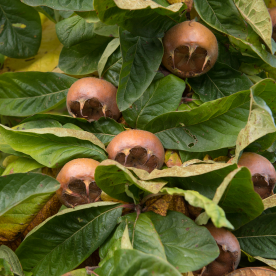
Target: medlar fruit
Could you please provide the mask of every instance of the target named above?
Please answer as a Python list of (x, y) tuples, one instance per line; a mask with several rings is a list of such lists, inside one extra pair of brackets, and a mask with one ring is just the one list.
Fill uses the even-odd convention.
[(235, 271), (229, 274), (226, 275), (229, 276), (257, 276), (255, 275), (262, 276), (276, 276), (276, 272), (270, 269), (265, 268), (261, 267), (245, 267), (247, 268), (242, 268)]
[(90, 77), (80, 79), (73, 84), (70, 88), (67, 95), (67, 107), (69, 114), (75, 117), (85, 118), (89, 122), (93, 121), (98, 120), (103, 116), (113, 118), (114, 120), (118, 120), (121, 114), (117, 106), (116, 101), (116, 97), (117, 89), (111, 83), (101, 79)]
[(207, 72), (212, 68), (216, 61), (218, 56), (218, 44), (215, 35), (207, 28), (198, 22), (190, 21), (185, 21), (174, 26), (166, 33), (163, 39), (164, 51), (162, 62), (165, 67), (174, 74), (181, 78), (194, 77), (201, 75)]
[(163, 146), (159, 139), (153, 134), (147, 131), (132, 129), (134, 130), (130, 130), (124, 131), (119, 134), (111, 141), (106, 150), (107, 150), (109, 158), (115, 160), (121, 164), (127, 167), (134, 167), (139, 169), (143, 169), (149, 172), (155, 169), (159, 169), (162, 167), (164, 160), (164, 155), (165, 155)]
[(275, 7), (268, 9), (268, 11), (270, 15), (272, 23), (272, 37), (274, 40), (275, 42), (276, 40), (276, 7)]
[(56, 179), (60, 182), (61, 185), (59, 190), (55, 191), (59, 199), (65, 206), (70, 207), (75, 207), (75, 206), (94, 202), (99, 199), (101, 194), (101, 190), (96, 184), (94, 176), (96, 167), (99, 165), (99, 162), (92, 159), (84, 158), (79, 158), (66, 163), (59, 173)]
[(241, 256), (241, 252), (239, 243), (236, 237), (229, 231), (223, 228), (216, 228), (211, 222), (205, 226), (209, 231), (217, 243), (220, 250), (220, 254), (215, 260), (199, 271), (194, 272), (195, 275), (206, 276), (222, 276), (227, 274), (233, 271), (237, 268), (240, 261)]
[(244, 152), (246, 153), (243, 153), (238, 162), (238, 166), (243, 166), (247, 167), (250, 171), (252, 176), (252, 180), (254, 185), (254, 190), (260, 195), (262, 199), (266, 198), (272, 195), (273, 194), (273, 190), (275, 186), (276, 180), (276, 174), (275, 169), (269, 160), (262, 156), (258, 154), (249, 152)]

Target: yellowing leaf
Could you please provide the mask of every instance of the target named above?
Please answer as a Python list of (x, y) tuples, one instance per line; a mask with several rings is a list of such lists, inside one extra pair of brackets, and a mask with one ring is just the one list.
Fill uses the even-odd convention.
[(267, 8), (271, 8), (276, 7), (276, 0), (270, 0), (267, 6), (269, 7)]
[[(45, 15), (40, 14), (42, 23), (42, 39), (40, 47), (37, 55), (33, 57), (25, 59), (21, 59), (7, 58), (4, 63), (4, 66), (0, 73), (10, 72), (29, 71), (38, 71), (45, 72), (52, 71), (58, 64), (59, 57), (61, 50), (63, 46), (58, 39), (56, 33), (55, 28), (55, 24), (44, 16)], [(22, 27), (23, 26), (17, 26)]]

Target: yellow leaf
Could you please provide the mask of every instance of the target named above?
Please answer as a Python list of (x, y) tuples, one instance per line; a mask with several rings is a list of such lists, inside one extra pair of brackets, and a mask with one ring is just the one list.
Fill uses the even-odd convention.
[(276, 0), (270, 0), (267, 6), (269, 7), (267, 8), (271, 8), (276, 7)]
[(45, 72), (52, 71), (58, 64), (59, 57), (61, 50), (63, 46), (58, 39), (56, 33), (55, 28), (55, 24), (44, 16), (45, 15), (40, 14), (42, 25), (42, 39), (40, 48), (37, 55), (33, 57), (25, 59), (20, 59), (6, 58), (3, 69), (0, 72), (1, 73), (9, 72), (32, 71), (38, 71)]

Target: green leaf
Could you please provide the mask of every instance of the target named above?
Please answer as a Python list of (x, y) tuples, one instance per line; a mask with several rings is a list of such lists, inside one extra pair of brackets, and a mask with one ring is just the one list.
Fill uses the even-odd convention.
[(39, 6), (41, 5), (50, 7), (56, 10), (73, 11), (89, 11), (93, 10), (93, 0), (21, 0), (28, 5), (33, 6)]
[(62, 74), (49, 72), (45, 73), (41, 72), (19, 72), (17, 73), (5, 73), (0, 76), (0, 114), (8, 116), (27, 116), (53, 109), (61, 103), (64, 102), (69, 88), (77, 79)]
[(140, 189), (152, 193), (158, 193), (160, 190), (167, 182), (161, 181), (162, 180), (156, 181), (145, 181), (137, 179), (131, 172), (130, 170), (132, 170), (136, 173), (143, 170), (127, 168), (115, 161), (109, 159), (102, 162), (97, 167), (95, 173), (95, 180), (98, 186), (106, 193), (110, 196), (117, 199), (128, 202), (132, 201), (130, 197), (126, 193), (126, 189), (128, 186), (135, 185)]
[[(243, 150), (249, 145), (258, 139), (268, 134), (273, 134), (272, 142), (275, 141), (276, 135), (276, 128), (273, 116), (271, 111), (264, 100), (261, 97), (255, 96), (256, 90), (258, 86), (263, 85), (268, 81), (266, 80), (257, 84), (252, 88), (251, 93), (250, 111), (248, 121), (246, 125), (240, 132), (237, 139), (236, 144), (236, 150), (235, 157), (233, 162), (237, 162), (239, 156), (242, 150)], [(273, 96), (274, 93), (269, 93)]]
[(126, 223), (125, 229), (122, 236), (121, 243), (121, 249), (133, 249), (133, 247), (130, 241), (128, 226)]
[(14, 127), (13, 128), (13, 129), (18, 130), (23, 130), (32, 129), (41, 128), (62, 127), (62, 126), (58, 121), (51, 119), (45, 119), (43, 120), (31, 121), (24, 123), (22, 123)]
[(82, 12), (83, 11), (77, 12), (75, 11), (76, 14), (84, 19), (88, 23), (96, 23), (100, 21), (100, 20), (97, 16), (96, 11), (92, 10), (94, 11), (90, 11)]
[(241, 13), (245, 20), (262, 39), (266, 44), (272, 53), (271, 36), (272, 32), (272, 28), (271, 19), (266, 6), (263, 0), (245, 1), (247, 0), (234, 0), (234, 2), (240, 13)]
[(48, 200), (52, 197), (54, 192), (59, 188), (60, 184), (53, 178), (46, 175), (31, 173), (26, 174), (24, 173), (19, 173), (0, 177), (0, 230), (2, 239), (12, 240), (16, 238), (18, 234), (22, 233), (28, 225)]
[(96, 269), (95, 272), (100, 276), (119, 276), (117, 275), (124, 276), (137, 275), (150, 276), (152, 275), (157, 276), (181, 276), (181, 274), (171, 265), (169, 263), (158, 257), (153, 255), (144, 253), (137, 250), (123, 249), (115, 251), (114, 256), (107, 261), (102, 267)]
[(200, 106), (189, 111), (185, 111), (169, 112), (159, 116), (154, 119), (143, 128), (153, 133), (162, 141), (164, 148), (182, 150), (193, 152), (205, 152), (234, 146), (239, 132), (246, 124), (249, 112), (250, 91), (241, 91), (230, 96), (204, 103)]
[(236, 70), (225, 64), (218, 62), (217, 61), (213, 68), (205, 74), (195, 78), (190, 78), (188, 81), (192, 88), (199, 96), (201, 101), (205, 102), (228, 96), (242, 90), (248, 90), (253, 84), (247, 76), (239, 71)]
[(93, 34), (93, 38), (84, 42), (80, 43), (69, 48), (63, 47), (60, 55), (59, 62), (59, 66), (61, 70), (68, 74), (77, 75), (82, 75), (92, 73), (96, 71), (98, 63), (108, 43), (113, 39), (109, 37), (100, 36), (96, 34)]
[(139, 98), (151, 83), (161, 62), (163, 54), (163, 49), (161, 41), (156, 38), (146, 38), (138, 36), (135, 36), (128, 32), (120, 29), (120, 40), (123, 62), (117, 94), (117, 100), (118, 108), (123, 111), (130, 107), (131, 104)]
[(143, 252), (157, 256), (162, 259), (167, 260), (164, 246), (161, 241), (161, 238), (150, 218), (146, 213), (139, 215), (137, 220), (137, 213), (126, 214), (122, 219), (124, 220), (126, 219), (128, 223), (129, 230), (128, 232), (133, 248)]
[(37, 52), (40, 46), (42, 31), (41, 23), (40, 18), (38, 13), (35, 9), (24, 4), (19, 1), (21, 0), (13, 0), (12, 4), (7, 0), (2, 0), (0, 4), (0, 53), (9, 57), (14, 58), (27, 58), (36, 55)]
[(79, 118), (75, 118), (67, 116), (48, 114), (37, 114), (24, 120), (23, 122), (29, 122), (29, 121), (41, 119), (41, 120), (48, 119), (52, 119), (57, 121), (63, 124), (71, 123), (75, 125), (88, 132), (90, 132), (94, 134), (100, 141), (106, 145), (113, 139), (116, 135), (125, 130), (123, 125), (110, 118), (105, 118), (103, 117), (96, 121), (90, 123), (88, 122), (84, 119)]
[(42, 168), (43, 166), (43, 165), (32, 159), (24, 157), (19, 157), (18, 159), (11, 163), (7, 166), (2, 174), (2, 176), (17, 173), (24, 173), (35, 170), (35, 169)]
[(276, 251), (275, 247), (276, 237), (276, 212), (271, 214), (267, 214), (260, 216), (254, 220), (245, 225), (236, 231), (232, 233), (237, 237), (241, 247), (241, 249), (253, 256), (259, 256), (264, 258), (268, 258), (275, 259), (276, 257)]
[(88, 41), (89, 40), (93, 38), (93, 32), (94, 24), (92, 23), (87, 23), (86, 20), (81, 17), (77, 15), (76, 16), (70, 17), (57, 23), (56, 26), (56, 31), (58, 38), (65, 47), (71, 47), (82, 42)]
[(100, 161), (106, 159), (105, 150), (104, 146), (93, 134), (83, 131), (61, 128), (48, 128), (16, 131), (4, 126), (0, 125), (0, 133), (5, 140), (13, 149), (29, 155), (38, 162), (48, 167), (59, 167), (71, 160), (77, 158), (91, 158)]
[[(264, 206), (260, 197), (254, 190), (250, 172), (247, 168), (243, 167), (235, 170), (230, 173), (225, 178), (221, 184), (218, 188), (215, 195), (214, 194), (213, 202), (217, 204), (225, 211), (227, 218), (233, 225), (236, 229), (247, 223), (252, 220), (259, 216), (264, 211)], [(203, 214), (200, 214), (201, 218), (198, 217), (196, 221), (205, 224), (207, 223), (208, 219), (204, 221), (202, 218)]]
[(40, 13), (44, 14), (46, 17), (56, 24), (57, 22), (55, 16), (56, 18), (54, 10), (48, 7), (44, 6), (37, 6), (33, 8), (35, 8), (35, 10), (36, 10)]
[(82, 268), (80, 269), (75, 270), (68, 272), (70, 273), (69, 276), (88, 276), (92, 274), (88, 272), (86, 268)]
[[(1, 245), (0, 248), (0, 259), (4, 259), (5, 260), (10, 264), (12, 271), (13, 272), (17, 275), (20, 276), (24, 276), (24, 274), (20, 263), (18, 258), (14, 252), (8, 247), (4, 245)], [(12, 273), (11, 275), (13, 275)], [(1, 267), (1, 264), (0, 266)], [(0, 270), (1, 272), (1, 269)]]
[(123, 113), (124, 118), (129, 125), (134, 128), (142, 129), (146, 124), (154, 118), (164, 113), (176, 110), (179, 105), (183, 92), (185, 89), (185, 81), (171, 74), (152, 83), (146, 90), (138, 100), (134, 102), (130, 108), (126, 109)]
[(108, 59), (115, 51), (119, 46), (120, 45), (120, 41), (119, 38), (115, 38), (108, 44), (102, 56), (99, 61), (98, 66), (98, 73), (101, 78), (102, 73), (104, 69)]
[(95, 24), (94, 25), (94, 32), (99, 35), (104, 36), (110, 37), (114, 37), (118, 38), (119, 36), (119, 29), (118, 25), (107, 25), (104, 23), (100, 21)]
[(119, 86), (119, 82), (120, 74), (122, 67), (122, 57), (120, 48), (118, 48), (108, 59), (104, 69), (103, 70), (102, 74), (102, 78), (110, 82), (115, 86), (117, 87)]
[(0, 268), (1, 276), (12, 276), (14, 275), (12, 271), (11, 265), (4, 259), (0, 258)]
[(187, 191), (177, 188), (163, 188), (160, 192), (167, 194), (174, 195), (179, 195), (184, 196), (186, 201), (191, 205), (195, 207), (199, 207), (205, 209), (205, 210), (207, 214), (211, 219), (214, 225), (218, 228), (222, 227), (226, 227), (232, 229), (234, 228), (230, 222), (226, 219), (225, 213), (221, 207), (220, 207), (211, 200), (202, 195), (195, 191), (189, 190), (185, 190)]
[(208, 230), (204, 227), (201, 227), (195, 224), (193, 220), (181, 213), (169, 210), (166, 217), (150, 212), (145, 213), (146, 216), (150, 218), (160, 238), (165, 250), (168, 261), (182, 273), (197, 270), (208, 264), (218, 257), (219, 253), (219, 250), (215, 241)]
[(117, 220), (122, 215), (122, 208), (113, 203), (103, 202), (81, 205), (74, 208), (68, 208), (49, 218), (29, 233), (29, 234), (16, 250), (16, 253), (22, 265), (24, 270), (33, 272), (34, 276), (42, 275), (59, 276), (68, 271), (72, 270), (85, 260), (86, 258), (102, 244), (116, 226)]
[(107, 0), (103, 1), (99, 0), (94, 0), (94, 7), (101, 21), (108, 25), (114, 25), (116, 24), (130, 32), (134, 35), (151, 38), (159, 37), (163, 37), (165, 32), (181, 20), (180, 14), (185, 9), (186, 5), (179, 3), (172, 5), (167, 8), (162, 6), (151, 0), (147, 1), (141, 0), (132, 1), (116, 0)]

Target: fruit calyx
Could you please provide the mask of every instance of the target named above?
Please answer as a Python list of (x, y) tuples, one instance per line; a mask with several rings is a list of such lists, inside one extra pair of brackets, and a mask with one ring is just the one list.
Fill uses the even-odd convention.
[(90, 122), (98, 120), (102, 117), (109, 117), (118, 120), (121, 114), (117, 106), (116, 101), (116, 96), (117, 90), (115, 86), (105, 80), (91, 77), (89, 77), (80, 79), (73, 84), (70, 88), (67, 95), (67, 107), (69, 114), (75, 117), (85, 118), (86, 120)]
[(61, 185), (59, 191), (58, 189), (56, 193), (59, 199), (65, 206), (70, 207), (75, 207), (75, 206), (94, 202), (99, 200), (101, 194), (101, 190), (96, 184), (94, 176), (96, 167), (99, 165), (99, 162), (95, 160), (86, 158), (78, 158), (66, 163), (59, 173), (56, 179), (60, 182)]
[(273, 190), (275, 186), (276, 180), (276, 174), (275, 169), (269, 160), (262, 156), (258, 154), (250, 152), (244, 152), (241, 156), (238, 162), (238, 166), (243, 166), (247, 167), (250, 171), (252, 176), (252, 180), (254, 185), (254, 190), (260, 195), (262, 199), (266, 198), (272, 195), (273, 194)]
[(211, 223), (207, 223), (206, 227), (209, 231), (215, 240), (220, 250), (219, 256), (212, 262), (206, 266), (202, 269), (194, 272), (195, 275), (206, 276), (222, 276), (227, 274), (233, 271), (238, 267), (240, 260), (241, 256), (241, 252), (239, 243), (236, 237), (229, 231), (223, 228), (217, 228)]
[(164, 149), (159, 139), (153, 134), (149, 132), (141, 130), (134, 130), (128, 130), (120, 133), (111, 141), (106, 150), (107, 150), (109, 158), (116, 161), (121, 164), (127, 167), (133, 167), (145, 170), (149, 172), (155, 169), (159, 169), (162, 167), (164, 160)]
[(191, 77), (195, 77), (205, 73), (211, 69), (217, 60), (218, 54), (218, 44), (215, 35), (207, 28), (198, 22), (192, 21), (185, 21), (174, 26), (166, 33), (163, 39), (164, 49), (164, 53), (162, 61), (163, 65), (170, 71), (181, 78)]

